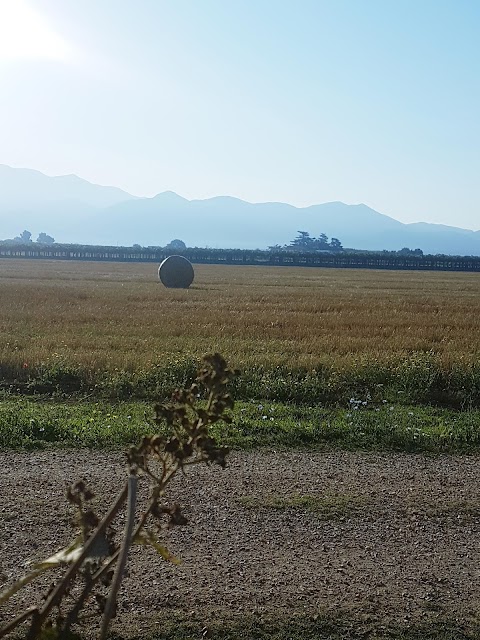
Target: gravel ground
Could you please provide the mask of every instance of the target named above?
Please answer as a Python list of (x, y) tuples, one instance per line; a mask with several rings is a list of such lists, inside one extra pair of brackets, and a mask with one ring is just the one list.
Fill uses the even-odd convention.
[[(170, 496), (182, 505), (190, 524), (168, 531), (168, 548), (183, 560), (181, 566), (172, 566), (146, 549), (134, 548), (119, 600), (116, 628), (128, 633), (131, 624), (137, 633), (152, 626), (159, 611), (169, 610), (208, 619), (254, 613), (267, 616), (313, 615), (327, 612), (370, 620), (379, 625), (415, 624), (438, 619), (475, 623), (480, 612), (480, 467), (476, 456), (439, 456), (337, 452), (256, 452), (231, 454), (227, 469), (194, 467), (172, 484)], [(0, 588), (22, 573), (28, 560), (39, 560), (69, 542), (71, 511), (64, 497), (66, 485), (83, 476), (98, 495), (94, 502), (104, 511), (126, 477), (121, 453), (81, 451), (50, 451), (29, 453), (0, 453)], [(328, 497), (329, 515), (300, 507), (271, 508), (276, 499), (296, 496)], [(38, 601), (39, 592), (32, 588), (14, 606)], [(7, 606), (0, 610), (0, 622), (8, 620), (13, 611)]]

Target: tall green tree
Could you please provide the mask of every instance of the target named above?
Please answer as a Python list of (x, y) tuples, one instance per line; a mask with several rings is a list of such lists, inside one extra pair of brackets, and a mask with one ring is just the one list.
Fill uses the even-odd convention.
[(312, 244), (314, 243), (314, 239), (310, 236), (309, 232), (303, 231), (297, 231), (297, 237), (291, 241), (290, 246), (296, 247), (304, 249), (308, 249), (312, 248)]
[(14, 240), (20, 243), (26, 244), (32, 242), (31, 237), (32, 235), (30, 231), (24, 230), (20, 235), (15, 237)]
[(322, 233), (318, 236), (317, 241), (317, 248), (326, 250), (329, 249), (329, 240), (327, 235), (323, 233)]
[(343, 248), (342, 244), (338, 238), (331, 237), (330, 244), (329, 243), (330, 248), (336, 251), (340, 251), (344, 249)]
[(53, 244), (55, 243), (55, 239), (51, 236), (43, 232), (41, 232), (38, 236), (36, 241), (37, 243), (46, 244)]

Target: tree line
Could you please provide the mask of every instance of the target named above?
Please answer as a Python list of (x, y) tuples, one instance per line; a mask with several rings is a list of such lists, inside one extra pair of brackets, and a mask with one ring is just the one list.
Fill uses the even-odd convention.
[[(380, 253), (356, 249), (345, 249), (338, 238), (333, 237), (329, 240), (328, 236), (324, 233), (320, 234), (317, 238), (310, 236), (309, 232), (303, 231), (298, 231), (296, 237), (288, 244), (282, 246), (277, 244), (268, 247), (269, 252), (295, 252), (300, 253), (319, 252), (338, 253), (347, 251), (350, 253)], [(189, 248), (185, 242), (179, 239), (174, 239), (165, 246), (155, 246), (143, 247), (138, 244), (133, 244), (132, 249), (138, 251), (149, 249), (175, 251), (183, 252)], [(31, 231), (25, 230), (22, 233), (12, 239), (0, 240), (0, 244), (9, 245), (23, 245), (27, 246), (33, 243)], [(382, 250), (382, 255), (401, 256), (423, 256), (423, 251), (420, 249), (410, 249), (405, 247), (397, 251)], [(48, 246), (55, 244), (55, 238), (41, 231), (38, 236), (35, 242), (39, 244)], [(94, 249), (95, 247), (102, 248), (96, 245), (87, 245)], [(239, 251), (233, 250), (225, 249), (222, 251)], [(69, 246), (79, 246), (73, 244)]]
[[(33, 242), (32, 238), (32, 234), (29, 230), (25, 230), (17, 236), (12, 239), (0, 240), (0, 243), (7, 244), (27, 245)], [(50, 245), (55, 243), (55, 239), (51, 236), (44, 232), (40, 232), (35, 242), (46, 245)]]

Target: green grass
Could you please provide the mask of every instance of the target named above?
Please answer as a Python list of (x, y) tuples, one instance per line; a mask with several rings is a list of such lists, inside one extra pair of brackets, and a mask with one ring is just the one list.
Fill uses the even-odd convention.
[[(352, 398), (347, 407), (339, 408), (287, 404), (279, 402), (236, 402), (232, 425), (216, 424), (212, 432), (224, 443), (236, 449), (249, 449), (259, 447), (294, 447), (327, 448), (440, 452), (467, 452), (480, 451), (480, 410), (460, 411), (432, 407), (358, 401)], [(137, 441), (142, 436), (155, 431), (149, 419), (152, 413), (152, 403), (142, 401), (111, 403), (91, 400), (81, 401), (50, 400), (5, 394), (0, 400), (0, 448), (39, 448), (50, 446), (100, 448), (121, 447)]]
[(367, 501), (365, 497), (347, 494), (325, 494), (321, 496), (303, 495), (296, 494), (288, 496), (281, 496), (271, 494), (263, 497), (251, 496), (244, 496), (239, 499), (239, 503), (243, 506), (249, 509), (271, 509), (284, 511), (287, 510), (301, 510), (310, 512), (322, 520), (337, 520), (355, 516), (361, 509), (367, 505)]
[(477, 500), (457, 500), (447, 501), (449, 500), (441, 502), (443, 504), (433, 503), (427, 506), (425, 514), (430, 518), (443, 518), (454, 517), (459, 520), (466, 521), (478, 520), (480, 513), (480, 507)]

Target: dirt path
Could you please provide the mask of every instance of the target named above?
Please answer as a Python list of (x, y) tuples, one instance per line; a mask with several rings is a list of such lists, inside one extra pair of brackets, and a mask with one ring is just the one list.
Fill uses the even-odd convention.
[[(257, 612), (259, 616), (341, 611), (350, 616), (368, 618), (381, 624), (419, 622), (438, 618), (473, 622), (480, 610), (480, 468), (478, 456), (425, 457), (420, 455), (347, 453), (259, 452), (232, 454), (227, 469), (197, 468), (172, 486), (171, 496), (183, 506), (190, 525), (172, 530), (168, 535), (169, 549), (183, 560), (182, 566), (172, 567), (145, 550), (135, 550), (120, 599), (117, 629), (134, 622), (137, 633), (153, 622), (157, 611), (166, 604), (172, 610), (186, 614), (193, 611), (206, 617)], [(125, 475), (121, 453), (60, 452), (0, 453), (0, 578), (5, 584), (21, 573), (27, 560), (40, 559), (67, 542), (69, 509), (64, 498), (64, 486), (83, 476), (97, 492), (112, 498)], [(12, 612), (4, 608), (0, 615), (5, 620)], [(106, 500), (99, 500), (99, 507), (106, 508)], [(287, 506), (299, 502), (305, 506)]]

